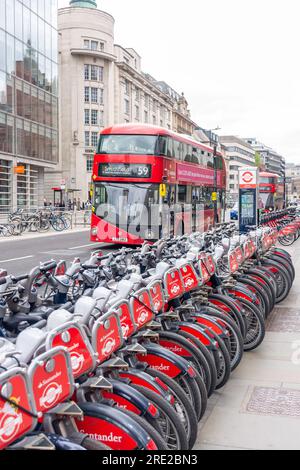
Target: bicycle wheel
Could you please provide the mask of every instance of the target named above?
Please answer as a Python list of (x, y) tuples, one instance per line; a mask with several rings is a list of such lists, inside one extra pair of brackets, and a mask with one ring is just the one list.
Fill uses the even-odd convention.
[[(193, 363), (195, 367), (198, 371), (203, 379), (208, 393), (211, 387), (211, 374), (209, 366), (203, 352), (192, 343), (185, 338), (181, 336), (181, 335), (171, 331), (160, 331), (159, 334), (160, 340), (160, 344), (164, 347), (171, 350), (177, 354), (181, 355), (187, 360)], [(185, 353), (179, 354), (176, 350), (183, 350)], [(177, 347), (177, 349), (173, 350)]]
[[(166, 384), (175, 400), (173, 407), (175, 412), (179, 418), (185, 430), (189, 445), (189, 448), (192, 448), (197, 438), (198, 422), (196, 414), (187, 396), (178, 384), (172, 379), (161, 372), (147, 369), (147, 373), (153, 377), (157, 377)], [(155, 404), (160, 403), (166, 411), (170, 408), (165, 406), (165, 400), (156, 393), (148, 389), (149, 392), (147, 398)], [(166, 430), (166, 424), (163, 424), (162, 428)], [(164, 403), (164, 406), (161, 402), (161, 399)], [(159, 398), (158, 402), (155, 398)], [(162, 419), (163, 415), (159, 418)]]
[[(231, 371), (237, 368), (243, 356), (243, 351), (244, 341), (240, 331), (238, 327), (234, 321), (227, 315), (216, 310), (212, 308), (206, 307), (208, 308), (203, 308), (203, 312), (199, 312), (200, 315), (208, 316), (214, 318), (221, 321), (221, 324), (225, 325), (226, 329), (229, 331), (230, 337), (229, 336), (230, 344), (230, 353)], [(197, 321), (197, 313), (193, 314), (193, 316)]]
[(60, 232), (64, 231), (65, 230), (65, 226), (64, 222), (62, 218), (58, 216), (55, 216), (51, 221), (51, 225), (54, 230)]
[(180, 418), (175, 411), (164, 399), (154, 392), (150, 390), (145, 387), (138, 385), (134, 385), (133, 387), (144, 395), (145, 397), (154, 402), (161, 416), (158, 419), (161, 431), (161, 436), (168, 450), (185, 450), (189, 449), (189, 445), (187, 435), (183, 424)]
[(247, 324), (247, 332), (246, 337), (244, 341), (244, 351), (249, 351), (254, 349), (258, 347), (262, 342), (265, 336), (265, 323), (263, 317), (260, 312), (258, 308), (249, 301), (245, 299), (239, 298), (239, 300), (242, 304), (245, 311)]
[[(122, 412), (131, 417), (145, 430), (154, 442), (156, 444), (157, 450), (168, 450), (169, 448), (167, 443), (164, 437), (143, 417), (136, 414), (128, 410), (122, 408)], [(180, 447), (180, 449), (175, 449), (178, 450), (187, 450)], [(143, 395), (145, 396), (144, 391), (140, 390)], [(158, 395), (154, 392), (153, 393), (154, 395)], [(160, 412), (161, 413), (162, 413), (160, 409), (158, 408)], [(142, 389), (145, 387), (139, 387)], [(145, 390), (149, 390), (147, 389), (145, 388)], [(173, 446), (172, 449), (173, 451)]]

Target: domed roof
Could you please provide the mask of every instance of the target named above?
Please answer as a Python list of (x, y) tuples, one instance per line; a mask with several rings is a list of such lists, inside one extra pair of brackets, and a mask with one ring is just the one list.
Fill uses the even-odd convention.
[(70, 2), (70, 6), (88, 8), (97, 8), (97, 4), (96, 0), (71, 0)]

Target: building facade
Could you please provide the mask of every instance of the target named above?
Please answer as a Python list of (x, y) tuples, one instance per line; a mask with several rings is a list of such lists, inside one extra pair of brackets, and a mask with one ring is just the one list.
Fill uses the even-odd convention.
[(115, 44), (115, 52), (116, 60), (114, 69), (115, 91), (115, 103), (114, 124), (123, 123), (136, 122), (156, 125), (172, 129), (172, 112), (173, 102), (170, 97), (163, 92), (157, 87), (154, 79), (150, 75), (142, 73), (141, 64), (141, 58), (137, 52), (131, 48), (125, 48)]
[(298, 164), (290, 163), (286, 163), (286, 169), (285, 173), (286, 179), (286, 196), (288, 201), (299, 201), (300, 199), (300, 165)]
[(227, 200), (234, 202), (238, 201), (239, 181), (239, 168), (245, 166), (255, 166), (255, 151), (250, 144), (249, 144), (242, 139), (235, 136), (221, 136), (220, 139), (225, 156), (226, 165), (227, 169)]
[(156, 125), (191, 135), (197, 126), (191, 121), (185, 98), (174, 91), (163, 82), (158, 82), (150, 75), (142, 71), (141, 58), (135, 49), (123, 47), (114, 43), (114, 18), (109, 14), (97, 9), (97, 2), (93, 0), (72, 0), (69, 7), (60, 9), (58, 13), (60, 98), (60, 162), (56, 169), (47, 171), (47, 197), (53, 199), (53, 189), (64, 200), (75, 200), (81, 204), (89, 198), (92, 174), (93, 158), (97, 145), (99, 130), (114, 124), (134, 122)]
[(43, 204), (44, 196), (44, 176), (46, 168), (53, 168), (58, 161), (58, 89), (57, 42), (57, 0), (0, 0), (0, 212), (4, 213), (18, 208), (35, 209)]
[(279, 154), (271, 148), (260, 142), (255, 138), (247, 138), (243, 140), (247, 143), (250, 144), (255, 151), (258, 152), (261, 158), (261, 165), (262, 169), (268, 172), (275, 173), (283, 177), (284, 177), (285, 173), (285, 161), (284, 157)]

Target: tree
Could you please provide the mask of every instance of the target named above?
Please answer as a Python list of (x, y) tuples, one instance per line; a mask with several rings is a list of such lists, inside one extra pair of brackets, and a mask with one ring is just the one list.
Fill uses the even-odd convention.
[(261, 157), (260, 153), (256, 151), (255, 154), (255, 163), (256, 167), (260, 168), (261, 166)]

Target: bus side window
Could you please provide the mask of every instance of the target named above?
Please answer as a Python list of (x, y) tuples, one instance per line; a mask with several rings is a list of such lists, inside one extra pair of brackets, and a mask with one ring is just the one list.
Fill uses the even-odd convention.
[(184, 203), (186, 202), (187, 190), (187, 186), (179, 185), (178, 187), (177, 202), (180, 203)]
[(173, 143), (173, 139), (169, 137), (168, 140), (168, 144), (167, 155), (171, 157), (175, 156), (174, 155)]
[(173, 140), (174, 151), (173, 155), (174, 154), (175, 159), (180, 160), (181, 160), (181, 143), (179, 141), (175, 140)]

